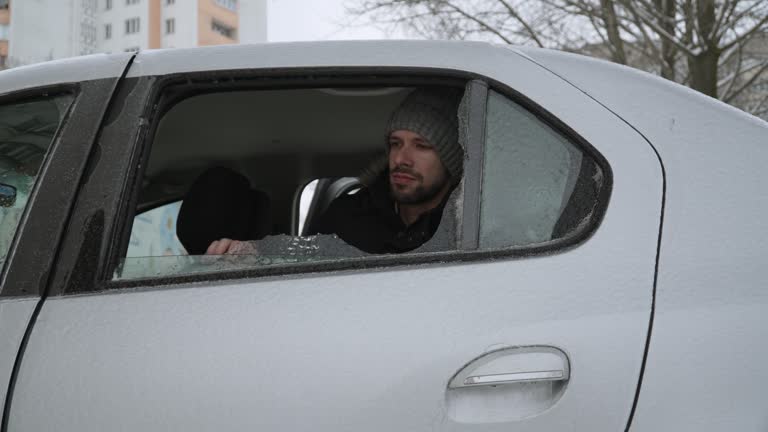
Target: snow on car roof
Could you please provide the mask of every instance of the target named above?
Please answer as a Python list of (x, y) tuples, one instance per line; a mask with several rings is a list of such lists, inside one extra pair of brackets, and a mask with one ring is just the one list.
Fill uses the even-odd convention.
[(120, 76), (131, 58), (132, 53), (121, 53), (117, 54), (97, 54), (38, 63), (0, 71), (0, 94), (36, 87), (93, 80)]

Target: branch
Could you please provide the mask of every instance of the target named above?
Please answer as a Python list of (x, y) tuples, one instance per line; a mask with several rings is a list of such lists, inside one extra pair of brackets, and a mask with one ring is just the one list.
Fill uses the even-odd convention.
[(761, 116), (764, 114), (768, 113), (768, 107), (765, 108), (767, 109), (762, 109), (765, 104), (768, 103), (768, 94), (766, 94), (755, 107), (750, 108), (750, 110), (753, 114), (757, 116)]
[[(657, 61), (662, 58), (660, 51), (655, 45), (653, 40), (647, 32), (645, 26), (642, 25), (642, 21), (634, 9), (629, 11), (633, 16), (634, 22), (642, 34), (642, 38), (644, 45), (651, 51), (650, 55), (646, 54), (655, 61)], [(625, 27), (624, 30), (631, 34), (634, 33)]]
[(718, 68), (724, 67), (726, 65), (731, 61), (732, 57), (736, 54), (740, 54), (742, 49), (743, 44), (742, 44), (732, 47), (728, 50), (721, 52), (718, 62)]
[(596, 20), (594, 15), (590, 15), (586, 18), (588, 18), (598, 36), (601, 40), (602, 41), (602, 45), (609, 46), (609, 42), (607, 38), (601, 31), (602, 28)]
[(768, 13), (761, 20), (750, 29), (745, 32), (729, 43), (720, 48), (722, 50), (726, 50), (735, 45), (752, 37), (756, 33), (761, 30), (768, 22)]
[(500, 32), (482, 20), (468, 13), (462, 9), (448, 1), (441, 1), (440, 3), (444, 4), (469, 20), (476, 23), (487, 31), (495, 35), (501, 39), (506, 43), (511, 45), (515, 43)]
[(633, 0), (634, 3), (640, 4), (645, 12), (649, 14), (654, 18), (660, 21), (666, 21), (667, 17), (657, 11), (656, 7), (650, 3), (646, 0)]
[[(733, 15), (739, 2), (740, 1), (731, 1), (723, 6), (721, 10), (722, 12), (716, 21), (715, 28), (720, 29), (724, 27), (722, 26), (729, 27), (724, 23), (728, 23)], [(719, 42), (726, 32), (724, 32), (716, 36), (715, 40)]]
[[(738, 58), (735, 70), (736, 72), (731, 75), (732, 76), (726, 78), (728, 81), (728, 85), (726, 89), (722, 92), (722, 100), (727, 101), (731, 100), (732, 95), (732, 91), (735, 84), (739, 75), (745, 71), (742, 70), (743, 60), (743, 45), (739, 45), (737, 52), (738, 54)], [(718, 88), (724, 84), (718, 83)], [(718, 69), (722, 66), (718, 65)]]
[(607, 34), (613, 54), (614, 61), (621, 64), (627, 64), (626, 54), (624, 50), (623, 41), (620, 36), (618, 20), (614, 4), (612, 0), (600, 0), (603, 20), (605, 25)]
[(536, 33), (526, 20), (521, 17), (517, 12), (507, 1), (503, 0), (498, 0), (507, 10), (510, 15), (523, 26), (533, 40), (539, 47), (543, 48), (544, 46), (536, 35)]
[(621, 1), (627, 9), (631, 11), (639, 17), (643, 23), (650, 27), (661, 37), (667, 40), (684, 52), (689, 56), (693, 57), (697, 55), (688, 47), (683, 44), (652, 20), (645, 16), (633, 6), (630, 0), (621, 0)]
[[(734, 92), (726, 99), (723, 101), (729, 102), (737, 97), (746, 89), (752, 86), (757, 79), (766, 71), (768, 70), (768, 61), (764, 62), (759, 70), (751, 76), (751, 77), (747, 82)], [(747, 72), (749, 69), (741, 72), (743, 73)]]
[[(728, 21), (723, 24), (724, 31), (720, 36), (724, 36), (726, 31), (733, 28), (737, 27), (737, 23), (747, 16), (751, 14), (754, 10), (763, 5), (763, 2), (755, 2), (750, 6), (743, 11), (738, 14), (733, 18), (729, 17)], [(735, 11), (735, 6), (740, 2), (736, 0), (731, 0)]]

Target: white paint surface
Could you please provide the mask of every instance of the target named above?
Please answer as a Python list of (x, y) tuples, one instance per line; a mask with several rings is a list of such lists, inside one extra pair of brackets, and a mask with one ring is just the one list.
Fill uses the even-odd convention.
[[(121, 292), (48, 299), (33, 333), (19, 378), (9, 425), (13, 431), (190, 430), (287, 430), (348, 431), (372, 430), (523, 431), (562, 430), (617, 431), (625, 427), (635, 392), (648, 326), (661, 200), (661, 171), (653, 152), (637, 134), (576, 89), (511, 51), (482, 44), (420, 43), (290, 44), (142, 53), (132, 76), (215, 68), (338, 65), (399, 65), (464, 69), (502, 81), (544, 106), (593, 144), (611, 163), (614, 173), (613, 193), (605, 219), (595, 234), (583, 245), (555, 255), (488, 262), (286, 277), (221, 284), (202, 283), (176, 289)], [(489, 350), (518, 345), (551, 345), (569, 354), (572, 377), (562, 398), (544, 414), (516, 422), (477, 424), (456, 423), (446, 416), (445, 396), (448, 380), (467, 362)]]
[(656, 303), (656, 313), (649, 355), (633, 431), (686, 430), (709, 431), (764, 431), (768, 426), (765, 391), (768, 380), (768, 347), (764, 342), (768, 337), (768, 296), (765, 273), (768, 244), (768, 193), (765, 170), (768, 159), (768, 123), (686, 88), (641, 72), (586, 58), (527, 48), (528, 54), (569, 79), (638, 128), (658, 149), (667, 171), (667, 197)]
[(499, 56), (510, 56), (511, 52), (504, 48), (478, 42), (422, 41), (331, 41), (327, 42), (292, 42), (246, 45), (235, 45), (169, 50), (147, 50), (138, 55), (128, 75), (132, 77), (185, 72), (290, 67), (382, 66), (430, 67), (462, 70), (468, 68), (497, 75), (504, 70), (487, 59)]
[(0, 390), (0, 410), (0, 417), (4, 409), (6, 393), (19, 349), (21, 343), (28, 324), (39, 299), (35, 297), (20, 299), (8, 299), (0, 300)]

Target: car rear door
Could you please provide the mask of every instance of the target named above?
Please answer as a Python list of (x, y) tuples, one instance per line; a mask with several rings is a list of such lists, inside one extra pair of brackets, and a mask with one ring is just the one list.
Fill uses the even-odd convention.
[[(632, 411), (641, 370), (651, 310), (663, 185), (659, 161), (646, 141), (620, 119), (557, 76), (510, 50), (488, 45), (353, 43), (341, 44), (238, 47), (140, 54), (130, 73), (123, 108), (101, 135), (115, 151), (96, 162), (73, 222), (84, 227), (67, 238), (67, 257), (54, 281), (59, 293), (45, 302), (29, 340), (16, 384), (9, 424), (13, 430), (292, 430), (529, 431), (574, 430), (613, 431), (624, 429)], [(343, 267), (344, 262), (290, 274), (210, 273), (192, 279), (154, 278), (115, 283), (108, 258), (112, 233), (125, 223), (120, 206), (130, 197), (139, 160), (131, 149), (141, 141), (148, 121), (145, 108), (156, 103), (163, 78), (197, 72), (235, 69), (288, 74), (321, 66), (346, 72), (397, 70), (439, 74), (451, 69), (477, 81), (470, 116), (480, 116), (483, 127), (474, 129), (468, 151), (465, 210), (482, 209), (485, 214), (465, 215), (460, 229), (477, 238), (455, 253), (387, 259)], [(605, 210), (588, 236), (566, 243), (531, 249), (496, 248), (483, 219), (511, 198), (488, 192), (505, 190), (504, 169), (488, 171), (488, 130), (506, 127), (491, 123), (492, 99), (501, 120), (508, 99), (519, 101), (532, 120), (588, 143), (604, 162), (611, 192), (600, 196)]]
[(96, 56), (76, 61), (53, 62), (4, 71), (0, 76), (0, 159), (3, 165), (0, 182), (16, 191), (14, 197), (0, 209), (0, 266), (3, 270), (0, 285), (0, 387), (0, 410), (10, 405), (10, 400), (6, 400), (7, 392), (13, 390), (17, 361), (23, 353), (25, 334), (31, 327), (42, 303), (49, 276), (54, 269), (59, 243), (83, 171), (111, 95), (132, 57), (129, 53), (109, 56)]

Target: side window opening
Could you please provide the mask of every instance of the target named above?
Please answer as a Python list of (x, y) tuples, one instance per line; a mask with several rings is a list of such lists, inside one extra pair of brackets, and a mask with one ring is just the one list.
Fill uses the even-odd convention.
[[(139, 234), (141, 224), (155, 227), (151, 241), (142, 240), (133, 235), (125, 258), (116, 270), (116, 279), (126, 279), (318, 261), (365, 256), (369, 254), (348, 244), (336, 235), (320, 230), (322, 218), (335, 199), (354, 196), (363, 187), (359, 179), (373, 160), (381, 162), (386, 150), (386, 128), (392, 113), (416, 88), (386, 86), (268, 90), (248, 90), (199, 94), (182, 100), (169, 108), (158, 122), (137, 203), (140, 208), (145, 199), (159, 199), (156, 192), (163, 189), (159, 182), (186, 183), (187, 194), (198, 180), (212, 170), (223, 169), (211, 183), (204, 201), (213, 205), (197, 206), (208, 214), (189, 224), (190, 194), (180, 204), (176, 228), (181, 247), (158, 246), (160, 239), (171, 240), (172, 224), (161, 215), (156, 222), (150, 212), (134, 217), (132, 234)], [(242, 233), (248, 247), (224, 256), (206, 255), (202, 246), (189, 244), (183, 231), (199, 234), (207, 230), (218, 238), (212, 226), (236, 227), (243, 221), (219, 216), (232, 213), (253, 215), (248, 220), (265, 216), (269, 221), (259, 233)], [(269, 204), (258, 203), (244, 209), (241, 203), (254, 201), (251, 196), (255, 190), (267, 197)], [(296, 217), (296, 191), (302, 188)], [(454, 94), (461, 96), (460, 87), (448, 88)], [(455, 108), (451, 116), (455, 123), (457, 114)], [(307, 178), (316, 180), (304, 186)], [(377, 174), (384, 175), (384, 165)], [(448, 248), (457, 248), (454, 241)]]
[(38, 176), (44, 160), (74, 98), (71, 93), (22, 100), (0, 105), (0, 269), (2, 267)]

